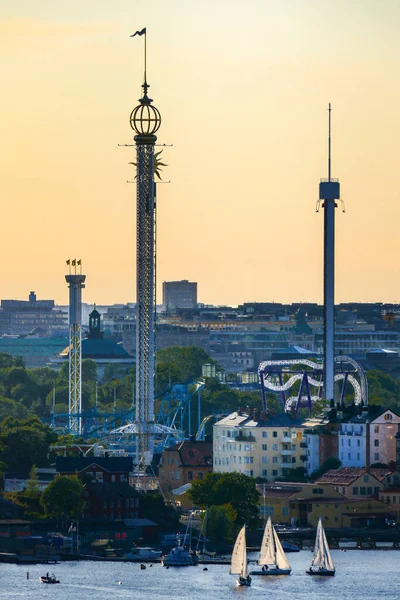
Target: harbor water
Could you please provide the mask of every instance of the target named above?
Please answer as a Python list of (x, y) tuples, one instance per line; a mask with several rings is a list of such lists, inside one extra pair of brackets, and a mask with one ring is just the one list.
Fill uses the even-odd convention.
[[(229, 575), (229, 565), (207, 565), (207, 572), (202, 564), (195, 567), (171, 568), (167, 569), (156, 563), (142, 571), (138, 563), (86, 562), (68, 562), (50, 566), (42, 565), (19, 566), (10, 564), (0, 564), (0, 599), (36, 600), (40, 599), (63, 600), (109, 600), (113, 598), (143, 600), (205, 600), (224, 600), (244, 598), (273, 598), (277, 600), (318, 600), (351, 600), (363, 598), (374, 599), (397, 600), (400, 596), (400, 550), (333, 550), (332, 554), (336, 569), (335, 577), (322, 578), (306, 576), (305, 571), (310, 565), (313, 554), (309, 551), (304, 551), (287, 555), (292, 567), (292, 575), (284, 577), (254, 577), (251, 588), (238, 588), (235, 584), (235, 577)], [(58, 586), (39, 583), (39, 577), (47, 572), (54, 573), (61, 582)], [(249, 554), (249, 560), (256, 560), (257, 554)], [(26, 577), (29, 570), (29, 581)], [(255, 565), (249, 564), (250, 569)]]

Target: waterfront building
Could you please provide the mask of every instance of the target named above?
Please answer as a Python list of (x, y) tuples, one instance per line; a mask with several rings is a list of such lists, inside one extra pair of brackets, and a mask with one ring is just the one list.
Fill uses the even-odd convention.
[(316, 527), (321, 516), (325, 527), (333, 528), (354, 527), (364, 527), (370, 524), (374, 526), (384, 526), (386, 519), (392, 518), (393, 514), (386, 502), (371, 497), (367, 498), (347, 498), (334, 488), (333, 484), (318, 482), (310, 483), (275, 483), (257, 487), (260, 494), (260, 514), (270, 516), (275, 522), (306, 527)]
[(346, 467), (335, 470), (330, 470), (315, 481), (315, 485), (331, 485), (335, 491), (350, 499), (356, 499), (360, 497), (378, 497), (379, 493), (387, 486), (387, 476), (392, 477), (393, 483), (400, 482), (399, 475), (388, 469), (381, 469), (353, 467)]
[(211, 441), (200, 441), (192, 439), (180, 442), (168, 448), (165, 448), (161, 456), (159, 466), (159, 484), (163, 494), (170, 499), (174, 499), (173, 490), (190, 483), (194, 480), (203, 479), (207, 473), (212, 472), (213, 468), (213, 446)]
[(297, 419), (295, 415), (286, 413), (277, 415), (247, 408), (246, 410), (240, 409), (217, 422), (213, 427), (214, 461), (214, 472), (237, 472), (254, 477), (261, 477), (272, 481), (279, 477), (289, 476), (292, 469), (303, 466), (307, 458), (303, 447), (305, 423), (303, 419)]
[(163, 308), (165, 312), (174, 312), (177, 308), (191, 309), (197, 307), (197, 282), (190, 282), (187, 280), (183, 280), (179, 281), (163, 281)]
[(84, 495), (85, 504), (84, 517), (89, 518), (94, 518), (110, 520), (121, 519), (137, 519), (141, 517), (140, 494), (129, 483), (129, 475), (133, 468), (133, 461), (131, 457), (94, 457), (56, 457), (56, 472), (61, 475), (75, 475), (85, 484)]

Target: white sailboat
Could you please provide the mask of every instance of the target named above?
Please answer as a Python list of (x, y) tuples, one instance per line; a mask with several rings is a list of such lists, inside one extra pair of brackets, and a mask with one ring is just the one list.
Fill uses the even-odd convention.
[(239, 578), (236, 583), (241, 586), (251, 586), (251, 578), (248, 573), (247, 564), (246, 533), (246, 527), (244, 524), (237, 537), (232, 554), (230, 574), (235, 575), (239, 575)]
[(261, 570), (253, 571), (252, 570), (251, 575), (289, 575), (291, 572), (291, 567), (284, 552), (280, 541), (273, 525), (272, 526), (271, 518), (269, 517), (265, 527), (259, 556), (258, 563), (262, 568)]
[(318, 523), (313, 560), (310, 569), (306, 573), (310, 575), (325, 576), (331, 576), (335, 575), (335, 569), (326, 537), (321, 518), (320, 518)]

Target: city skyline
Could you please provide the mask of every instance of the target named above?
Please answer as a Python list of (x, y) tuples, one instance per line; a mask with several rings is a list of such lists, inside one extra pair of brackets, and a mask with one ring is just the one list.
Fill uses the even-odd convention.
[(3, 7), (1, 54), (5, 83), (1, 115), (3, 136), (0, 187), (3, 203), (0, 273), (3, 298), (26, 298), (30, 288), (65, 305), (69, 294), (64, 280), (67, 256), (81, 257), (88, 284), (82, 300), (107, 304), (135, 299), (135, 187), (125, 182), (133, 179), (134, 148), (118, 148), (118, 143), (134, 144), (128, 118), (140, 95), (143, 72), (141, 39), (128, 37), (145, 25), (148, 32), (148, 77), (151, 95), (164, 118), (158, 142), (174, 145), (164, 150), (164, 180), (172, 182), (158, 187), (158, 304), (163, 281), (186, 279), (199, 282), (199, 302), (234, 305), (253, 301), (322, 302), (323, 216), (314, 212), (320, 178), (327, 175), (327, 105), (333, 103), (332, 177), (340, 177), (347, 214), (337, 212), (336, 301), (400, 301), (397, 289), (399, 243), (396, 229), (400, 211), (395, 192), (398, 145), (400, 85), (397, 78), (400, 50), (396, 24), (400, 15), (399, 3), (353, 2), (311, 2), (304, 0), (282, 3), (254, 1), (245, 6), (238, 2), (150, 2), (138, 7), (124, 0), (111, 9), (107, 1), (70, 2), (66, 8), (38, 0), (34, 6), (28, 1)]

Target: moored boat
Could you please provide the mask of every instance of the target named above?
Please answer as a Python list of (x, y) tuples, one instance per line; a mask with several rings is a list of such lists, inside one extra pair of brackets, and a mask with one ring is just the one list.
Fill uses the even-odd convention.
[(162, 562), (163, 566), (168, 567), (175, 567), (192, 566), (196, 565), (198, 561), (196, 554), (189, 552), (185, 547), (178, 543), (178, 545), (174, 548), (163, 558)]
[(314, 556), (310, 569), (305, 572), (308, 574), (318, 576), (335, 576), (335, 569), (326, 537), (321, 518), (320, 517), (318, 524), (315, 543)]
[(155, 561), (160, 560), (162, 555), (162, 551), (155, 550), (150, 547), (133, 547), (130, 553), (125, 554), (125, 559), (131, 561), (136, 562), (151, 561)]
[(264, 533), (259, 555), (258, 564), (263, 568), (260, 570), (251, 571), (251, 575), (260, 575), (264, 576), (275, 575), (290, 575), (291, 571), (291, 567), (286, 557), (281, 544), (270, 517), (269, 517), (264, 529)]
[(247, 563), (246, 533), (246, 526), (244, 525), (240, 531), (236, 539), (232, 555), (231, 562), (230, 574), (235, 575), (240, 575), (237, 581), (237, 585), (245, 587), (250, 587), (251, 583), (251, 578), (248, 572)]

